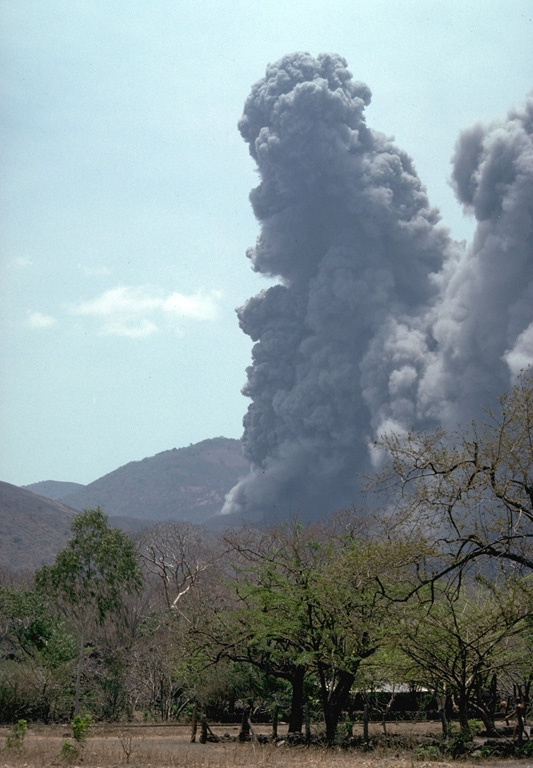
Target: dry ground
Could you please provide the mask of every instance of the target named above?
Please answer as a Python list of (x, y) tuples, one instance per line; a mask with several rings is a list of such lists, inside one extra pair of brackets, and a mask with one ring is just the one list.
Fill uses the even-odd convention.
[[(449, 768), (533, 768), (533, 760), (512, 760), (490, 759), (472, 762), (438, 760), (434, 761), (417, 761), (412, 753), (378, 749), (370, 754), (355, 750), (327, 750), (316, 747), (288, 747), (286, 743), (279, 745), (242, 744), (229, 739), (216, 743), (190, 744), (190, 727), (178, 725), (164, 726), (129, 726), (94, 726), (84, 748), (83, 756), (70, 764), (84, 768), (121, 768), (126, 765), (135, 768)], [(70, 733), (67, 726), (30, 726), (20, 755), (4, 748), (8, 728), (0, 728), (0, 768), (47, 768), (64, 765), (59, 756), (61, 746)], [(423, 724), (390, 724), (389, 733), (405, 733), (408, 729), (438, 734), (438, 723)], [(238, 726), (213, 726), (213, 731), (220, 737), (237, 737)], [(371, 725), (370, 732), (381, 733), (380, 725)], [(269, 726), (256, 727), (257, 732), (269, 733)], [(356, 725), (353, 735), (359, 735), (360, 728)], [(284, 733), (280, 728), (280, 739)]]

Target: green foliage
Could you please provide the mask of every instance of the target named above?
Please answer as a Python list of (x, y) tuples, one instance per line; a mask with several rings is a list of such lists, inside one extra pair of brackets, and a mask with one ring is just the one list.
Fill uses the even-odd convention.
[(447, 753), (451, 755), (454, 759), (473, 751), (475, 736), (479, 734), (483, 728), (483, 723), (478, 720), (470, 719), (465, 726), (458, 728), (450, 726), (448, 730), (448, 735), (445, 743), (443, 747)]
[(141, 592), (142, 579), (133, 542), (125, 533), (109, 526), (105, 515), (98, 507), (75, 516), (71, 524), (72, 536), (65, 548), (59, 552), (54, 563), (39, 570), (35, 576), (36, 587), (43, 598), (52, 602), (57, 610), (76, 627), (78, 646), (75, 689), (75, 714), (79, 714), (81, 687), (81, 675), (87, 641), (90, 633), (96, 634), (96, 629), (103, 626), (108, 616), (125, 622), (127, 614), (125, 599), (127, 595)]
[(417, 747), (413, 752), (414, 757), (418, 761), (430, 761), (439, 760), (441, 756), (441, 751), (437, 746), (431, 745)]
[(472, 737), (474, 737), (481, 733), (485, 725), (480, 721), (476, 719), (470, 719), (468, 722), (468, 727)]
[(533, 758), (533, 740), (529, 739), (531, 740), (526, 741), (522, 746), (517, 748), (515, 752), (515, 756), (520, 759)]
[(446, 752), (450, 754), (454, 759), (463, 756), (472, 750), (474, 734), (469, 725), (458, 729), (451, 727), (449, 730), (449, 734), (445, 746)]
[(72, 765), (82, 759), (85, 742), (88, 735), (89, 729), (92, 723), (92, 719), (90, 715), (82, 716), (78, 715), (73, 718), (71, 725), (73, 733), (74, 742), (67, 738), (63, 742), (59, 754), (60, 761), (66, 765)]
[(0, 590), (0, 614), (6, 623), (4, 633), (4, 653), (6, 649), (5, 642), (9, 642), (9, 655), (23, 661), (28, 658), (38, 660), (45, 668), (56, 669), (75, 656), (72, 636), (65, 630), (65, 626), (54, 617), (40, 594), (36, 590), (4, 588)]
[(92, 723), (92, 718), (89, 714), (84, 717), (77, 715), (72, 722), (73, 737), (78, 744), (82, 743), (86, 740), (90, 727)]
[(41, 594), (54, 598), (65, 613), (71, 613), (79, 619), (91, 611), (101, 624), (109, 613), (120, 613), (123, 605), (123, 595), (141, 591), (142, 579), (133, 543), (125, 533), (109, 526), (106, 517), (98, 507), (75, 516), (71, 524), (73, 536), (64, 549), (59, 552), (54, 563), (39, 570), (35, 577), (36, 585)]
[(365, 532), (368, 522), (349, 515), (332, 521), (327, 527), (304, 527), (297, 523), (281, 525), (265, 533), (246, 532), (248, 538), (237, 538), (231, 543), (241, 560), (233, 584), (234, 596), (233, 609), (214, 615), (210, 629), (211, 635), (221, 647), (220, 655), (257, 666), (271, 675), (288, 681), (293, 687), (290, 722), (291, 729), (300, 730), (302, 725), (301, 711), (304, 704), (304, 682), (314, 681), (326, 726), (326, 735), (329, 742), (334, 739), (341, 714), (348, 702), (351, 689), (362, 662), (374, 654), (384, 640), (391, 601), (384, 588), (399, 596), (411, 587), (403, 583), (404, 570), (420, 556), (415, 542), (371, 539)]
[(74, 743), (69, 739), (65, 739), (59, 751), (59, 760), (66, 765), (72, 765), (79, 760), (82, 750), (78, 743)]
[(76, 653), (72, 636), (64, 622), (53, 615), (51, 606), (34, 589), (6, 587), (0, 590), (0, 611), (2, 632), (0, 638), (0, 722), (12, 721), (14, 717), (38, 718), (46, 722), (60, 711), (67, 688), (72, 661)]
[(528, 658), (528, 649), (523, 640), (528, 608), (524, 599), (525, 587), (522, 579), (502, 579), (489, 584), (479, 580), (460, 589), (441, 583), (418, 590), (407, 604), (397, 608), (397, 619), (392, 628), (390, 639), (412, 665), (408, 673), (412, 679), (417, 679), (427, 687), (440, 693), (453, 693), (458, 706), (460, 723), (463, 729), (472, 729), (472, 722), (468, 720), (472, 708), (483, 717), (485, 727), (491, 728), (485, 693), (493, 677), (504, 673), (507, 669), (519, 667)]
[(27, 729), (27, 721), (24, 719), (19, 719), (12, 727), (6, 738), (6, 749), (12, 750), (20, 752), (23, 747), (24, 739)]

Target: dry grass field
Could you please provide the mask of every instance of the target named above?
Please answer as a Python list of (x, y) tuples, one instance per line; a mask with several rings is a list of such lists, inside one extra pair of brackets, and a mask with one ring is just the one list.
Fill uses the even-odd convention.
[[(485, 759), (474, 762), (443, 760), (417, 760), (413, 752), (380, 748), (370, 752), (355, 750), (327, 749), (319, 747), (289, 747), (286, 742), (279, 745), (269, 744), (239, 743), (235, 740), (239, 728), (235, 726), (213, 726), (213, 732), (222, 739), (217, 743), (190, 743), (190, 727), (175, 725), (171, 726), (94, 726), (86, 742), (82, 755), (74, 756), (68, 761), (60, 757), (60, 750), (70, 730), (63, 726), (33, 726), (28, 729), (21, 752), (4, 747), (8, 728), (0, 729), (0, 768), (45, 768), (68, 765), (84, 768), (121, 768), (126, 765), (135, 768), (378, 768), (446, 768), (452, 766), (471, 768), (485, 766), (495, 768), (533, 768), (533, 760), (520, 760)], [(408, 727), (438, 734), (438, 727), (435, 723), (419, 726), (392, 725), (389, 732), (401, 734)], [(269, 730), (267, 726), (255, 730), (268, 734)], [(375, 733), (382, 732), (378, 725), (371, 726)]]

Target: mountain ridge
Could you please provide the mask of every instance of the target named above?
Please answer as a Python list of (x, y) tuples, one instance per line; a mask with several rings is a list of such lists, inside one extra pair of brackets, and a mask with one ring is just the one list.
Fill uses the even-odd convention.
[(21, 487), (0, 481), (0, 563), (10, 569), (33, 570), (52, 561), (59, 550), (65, 546), (71, 534), (70, 526), (73, 516), (83, 510), (99, 506), (108, 517), (110, 525), (132, 533), (169, 520), (191, 522), (218, 529), (238, 523), (231, 516), (223, 519), (219, 514), (226, 494), (250, 469), (242, 454), (241, 441), (218, 436), (179, 449), (175, 448), (123, 465), (86, 486), (76, 483), (48, 480)]
[(83, 487), (62, 497), (64, 503), (76, 509), (93, 508), (99, 505), (107, 515), (133, 517), (146, 521), (183, 520), (199, 523), (203, 522), (221, 510), (225, 495), (238, 480), (248, 472), (248, 464), (242, 455), (240, 440), (218, 437), (201, 441), (182, 448), (174, 448), (140, 460), (130, 462)]
[(49, 480), (32, 483), (28, 485), (20, 486), (21, 488), (53, 500), (60, 500), (67, 495), (85, 487), (83, 484), (72, 482)]

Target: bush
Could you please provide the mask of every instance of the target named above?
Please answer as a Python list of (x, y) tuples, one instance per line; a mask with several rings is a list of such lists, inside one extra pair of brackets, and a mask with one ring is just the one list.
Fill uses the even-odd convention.
[(462, 756), (473, 750), (472, 733), (468, 727), (463, 727), (457, 731), (454, 729), (450, 729), (449, 737), (445, 745), (446, 752), (454, 759)]
[(59, 754), (59, 758), (63, 763), (67, 765), (71, 765), (76, 762), (77, 762), (80, 756), (81, 752), (80, 746), (76, 743), (74, 743), (67, 738), (63, 743), (60, 750)]
[(452, 727), (449, 729), (448, 736), (449, 737), (445, 747), (447, 752), (455, 759), (473, 751), (476, 747), (472, 739), (483, 730), (483, 722), (473, 719), (468, 721), (468, 725), (457, 730)]
[(20, 719), (12, 728), (8, 734), (6, 740), (6, 748), (12, 750), (21, 751), (23, 746), (24, 739), (27, 729), (27, 721), (24, 719)]
[(82, 744), (85, 740), (88, 734), (89, 729), (92, 722), (92, 718), (89, 714), (85, 717), (78, 715), (73, 719), (72, 724), (73, 736), (75, 740), (78, 744)]
[(419, 761), (423, 761), (438, 760), (441, 755), (439, 748), (435, 746), (429, 745), (427, 746), (421, 746), (414, 750), (414, 755), (415, 759)]
[(522, 746), (516, 749), (515, 754), (516, 758), (533, 758), (533, 741), (530, 740), (525, 742)]

